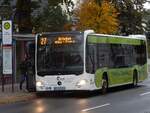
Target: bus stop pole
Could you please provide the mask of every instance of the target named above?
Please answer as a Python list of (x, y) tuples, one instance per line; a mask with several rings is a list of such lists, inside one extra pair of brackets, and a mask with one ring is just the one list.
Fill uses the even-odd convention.
[(4, 74), (2, 74), (2, 92), (4, 92)]
[(14, 92), (14, 68), (15, 70), (14, 65), (14, 45), (12, 40), (12, 49), (11, 47), (12, 51), (12, 92)]
[(4, 83), (5, 83), (4, 79), (3, 68), (3, 44), (2, 47), (2, 80), (1, 78), (2, 82), (2, 92), (4, 92)]
[(14, 77), (12, 73), (12, 92), (14, 92)]

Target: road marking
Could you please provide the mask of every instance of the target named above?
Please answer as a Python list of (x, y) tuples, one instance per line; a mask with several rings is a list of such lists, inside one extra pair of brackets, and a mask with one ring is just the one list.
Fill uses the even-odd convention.
[(105, 104), (98, 106), (93, 107), (81, 110), (84, 112), (89, 111), (94, 109), (101, 108), (107, 106), (111, 105), (109, 104), (111, 103), (106, 103), (108, 104)]
[(140, 96), (149, 95), (150, 93), (150, 92), (148, 92), (140, 94)]

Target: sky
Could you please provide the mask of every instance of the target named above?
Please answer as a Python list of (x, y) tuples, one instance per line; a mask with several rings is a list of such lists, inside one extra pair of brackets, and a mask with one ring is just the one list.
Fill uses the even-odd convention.
[[(150, 9), (150, 3), (145, 3), (144, 6), (144, 8), (149, 9)], [(75, 4), (77, 0), (73, 0), (73, 1)], [(147, 0), (149, 1), (150, 1), (150, 0)]]
[(145, 3), (144, 6), (144, 8), (149, 9), (150, 9), (150, 3)]

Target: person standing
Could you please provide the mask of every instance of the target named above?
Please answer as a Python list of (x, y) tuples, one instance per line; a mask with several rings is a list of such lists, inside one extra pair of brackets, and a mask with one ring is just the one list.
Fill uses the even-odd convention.
[(35, 84), (34, 71), (34, 62), (31, 56), (28, 55), (27, 64), (26, 62), (27, 68), (27, 74), (28, 78), (27, 76), (28, 91), (31, 92), (35, 91)]
[(26, 88), (28, 91), (28, 80), (27, 67), (27, 58), (26, 58), (21, 62), (20, 66), (21, 76), (20, 86), (20, 90), (22, 90), (23, 83), (26, 81)]

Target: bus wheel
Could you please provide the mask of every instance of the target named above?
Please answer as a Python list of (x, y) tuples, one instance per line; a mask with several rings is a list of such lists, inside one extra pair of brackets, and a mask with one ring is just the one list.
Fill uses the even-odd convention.
[(135, 87), (139, 84), (138, 83), (137, 71), (134, 71), (133, 76), (133, 87)]
[(108, 89), (108, 80), (106, 78), (106, 77), (102, 79), (102, 94), (106, 94)]

